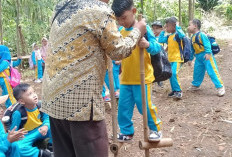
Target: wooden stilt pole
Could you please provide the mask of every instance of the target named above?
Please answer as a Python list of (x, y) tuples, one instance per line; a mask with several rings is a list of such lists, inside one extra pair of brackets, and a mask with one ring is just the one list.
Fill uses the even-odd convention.
[[(147, 117), (147, 108), (146, 101), (145, 84), (145, 76), (144, 55), (144, 49), (142, 48), (140, 48), (140, 73), (141, 85), (142, 101), (143, 116), (143, 120), (144, 136), (144, 142), (149, 142), (148, 139), (148, 131), (147, 120), (148, 122)], [(149, 157), (149, 149), (145, 149), (145, 157)], [(142, 19), (142, 15), (140, 13), (138, 16), (138, 20), (140, 21)]]
[(110, 145), (110, 149), (111, 151), (114, 155), (116, 157), (118, 156), (118, 152), (123, 144), (124, 143), (117, 143), (117, 114), (116, 111), (117, 113), (116, 97), (115, 99), (114, 88), (113, 74), (112, 69), (112, 61), (108, 56), (108, 65), (107, 63), (108, 67), (109, 78), (110, 86), (110, 90), (111, 104), (111, 108), (112, 122), (113, 138), (113, 143)]

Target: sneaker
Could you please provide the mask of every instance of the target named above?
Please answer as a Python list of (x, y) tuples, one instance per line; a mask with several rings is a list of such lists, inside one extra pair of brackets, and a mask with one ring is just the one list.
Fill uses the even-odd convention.
[(220, 97), (224, 96), (225, 92), (225, 90), (224, 86), (222, 87), (217, 89), (218, 91), (218, 96)]
[(39, 157), (52, 157), (53, 153), (48, 150), (49, 149), (43, 149), (45, 150), (40, 150), (39, 155)]
[(117, 136), (118, 141), (121, 142), (126, 142), (128, 143), (132, 142), (133, 137), (133, 133), (132, 135), (126, 135), (121, 133), (120, 132)]
[(33, 82), (37, 83), (39, 83), (43, 82), (39, 79), (38, 79)]
[(115, 94), (115, 98), (119, 98), (119, 91), (116, 91)]
[(110, 102), (111, 100), (111, 98), (107, 96), (103, 97), (103, 100), (106, 102)]
[(160, 140), (162, 137), (162, 132), (161, 131), (157, 132), (157, 131), (150, 130), (149, 141), (155, 141), (156, 142), (160, 141)]
[(196, 91), (200, 89), (200, 86), (198, 86), (198, 87), (193, 85), (189, 87), (188, 90), (191, 91)]
[(181, 99), (183, 94), (182, 95), (182, 91), (177, 91), (176, 93), (175, 91), (174, 98), (179, 99)]
[(175, 91), (172, 91), (172, 92), (168, 94), (168, 98), (169, 97), (171, 98), (175, 96)]

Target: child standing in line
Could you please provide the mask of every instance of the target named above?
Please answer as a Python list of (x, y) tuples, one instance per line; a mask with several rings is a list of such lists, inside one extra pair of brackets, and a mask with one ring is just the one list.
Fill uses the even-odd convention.
[[(119, 84), (120, 86), (119, 79), (119, 73), (120, 65), (120, 61), (112, 61), (113, 66), (112, 71), (113, 69), (113, 76), (114, 84), (115, 98), (119, 98)], [(106, 102), (110, 102), (111, 100), (111, 98), (105, 94), (106, 90), (105, 84), (104, 86), (103, 84), (102, 96), (104, 101)], [(105, 78), (104, 81), (108, 89), (110, 89), (109, 77), (108, 70), (106, 70)]]
[[(224, 95), (225, 93), (225, 89), (223, 83), (219, 74), (217, 64), (213, 54), (212, 55), (211, 45), (207, 35), (200, 31), (201, 27), (201, 21), (197, 19), (195, 19), (191, 21), (190, 20), (188, 29), (189, 33), (193, 34), (192, 37), (192, 51), (196, 58), (195, 61), (194, 68), (192, 86), (188, 89), (193, 90), (199, 90), (200, 86), (204, 79), (205, 73), (206, 70), (208, 74), (215, 86), (218, 91), (218, 95), (219, 97)], [(196, 42), (196, 38), (197, 34), (199, 37), (199, 43)], [(190, 59), (193, 60), (193, 57)], [(191, 62), (188, 64), (191, 65)]]
[[(172, 17), (166, 20), (165, 30), (160, 33), (159, 39), (159, 43), (166, 43), (168, 46), (168, 59), (171, 64), (172, 70), (172, 76), (170, 79), (170, 81), (172, 92), (168, 94), (168, 97), (176, 98), (177, 99), (181, 99), (183, 94), (182, 95), (182, 90), (180, 84), (178, 74), (182, 65), (184, 61), (185, 60), (181, 57), (181, 53), (180, 51), (178, 42), (176, 40), (176, 33), (180, 39), (184, 39), (182, 38), (186, 36), (185, 35), (180, 26), (177, 25), (177, 21), (175, 17)], [(165, 31), (171, 33), (170, 35), (165, 35)]]
[(41, 55), (38, 45), (35, 43), (34, 42), (32, 46), (33, 48), (32, 57), (31, 55), (32, 60), (35, 70), (35, 81), (36, 83), (40, 83), (42, 82), (43, 72), (42, 65), (44, 62)]
[(34, 90), (30, 85), (26, 84), (20, 84), (13, 89), (14, 93), (13, 92), (14, 96), (15, 97), (19, 104), (21, 104), (24, 109), (26, 112), (27, 118), (26, 123), (22, 124), (23, 123), (21, 118), (23, 117), (22, 113), (18, 110), (15, 111), (12, 115), (12, 121), (11, 128), (13, 128), (17, 125), (17, 129), (21, 127), (27, 129), (28, 133), (23, 140), (18, 142), (20, 150), (21, 157), (51, 157), (52, 153), (48, 150), (47, 149), (43, 150), (39, 150), (38, 148), (33, 146), (33, 142), (34, 143), (39, 140), (44, 140), (42, 139), (50, 138), (49, 144), (50, 146), (52, 142), (51, 137), (51, 135), (49, 117), (48, 115), (44, 113), (39, 111), (38, 101), (38, 97)]
[[(16, 141), (18, 141), (22, 139), (27, 133), (28, 132), (24, 130), (26, 129), (21, 129), (17, 131), (15, 131), (16, 127), (15, 127), (10, 131), (7, 133), (6, 133), (3, 125), (1, 121), (0, 122), (0, 157), (20, 157), (20, 153), (18, 145)], [(0, 104), (1, 104), (5, 103), (8, 98), (8, 95), (4, 95), (6, 96), (0, 96)]]
[[(118, 121), (120, 129), (120, 133), (118, 135), (118, 140), (122, 142), (129, 142), (132, 140), (134, 133), (134, 129), (132, 119), (134, 107), (135, 103), (141, 115), (142, 113), (142, 106), (140, 72), (140, 58), (139, 49), (144, 47), (145, 77), (146, 98), (147, 106), (148, 126), (150, 130), (149, 140), (154, 141), (158, 141), (162, 138), (161, 127), (161, 122), (157, 115), (157, 110), (156, 106), (152, 103), (151, 96), (152, 87), (151, 85), (155, 78), (153, 74), (153, 68), (151, 64), (150, 54), (154, 55), (160, 52), (161, 48), (160, 44), (157, 42), (151, 29), (148, 25), (147, 30), (146, 36), (147, 40), (144, 38), (141, 39), (139, 43), (128, 58), (123, 59), (121, 64), (122, 70), (121, 77), (119, 102), (118, 107)], [(136, 10), (134, 6), (133, 0), (114, 0), (112, 5), (112, 9), (115, 13), (119, 25), (124, 26), (119, 28), (120, 31), (123, 37), (126, 37), (133, 30), (133, 26), (136, 22), (135, 18)]]
[(9, 97), (6, 102), (5, 104), (6, 108), (7, 108), (13, 104), (17, 103), (13, 95), (13, 90), (8, 79), (8, 76), (10, 79), (10, 65), (12, 61), (11, 60), (11, 55), (8, 47), (4, 45), (0, 45), (0, 85), (2, 89), (2, 95), (9, 95)]
[[(161, 22), (159, 21), (155, 21), (152, 25), (152, 29), (157, 41), (158, 41), (161, 31), (163, 31), (163, 26)], [(157, 83), (159, 87), (163, 88), (163, 82), (157, 82)], [(164, 46), (164, 44), (161, 45)]]
[(115, 97), (118, 98), (119, 98), (119, 94), (120, 84), (119, 76), (120, 72), (121, 61), (112, 61), (113, 65), (113, 75), (114, 79), (115, 91)]

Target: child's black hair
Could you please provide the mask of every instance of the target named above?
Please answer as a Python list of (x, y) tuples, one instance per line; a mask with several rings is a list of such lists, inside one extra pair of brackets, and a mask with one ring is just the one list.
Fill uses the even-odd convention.
[(192, 22), (195, 26), (196, 25), (199, 30), (201, 29), (201, 21), (198, 19), (193, 19)]
[(23, 93), (27, 91), (30, 86), (29, 84), (24, 83), (17, 85), (13, 90), (13, 94), (16, 100), (18, 101), (21, 97)]
[(131, 9), (134, 5), (134, 4), (133, 0), (114, 0), (112, 5), (112, 9), (115, 13), (116, 17), (118, 17), (122, 16), (122, 14), (126, 11)]
[(171, 24), (176, 24), (177, 22), (177, 21), (176, 17), (172, 17), (168, 18), (165, 22), (166, 24), (170, 23)]

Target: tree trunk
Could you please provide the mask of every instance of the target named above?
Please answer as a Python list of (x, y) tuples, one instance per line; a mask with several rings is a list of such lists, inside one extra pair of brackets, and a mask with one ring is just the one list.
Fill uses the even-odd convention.
[(143, 0), (140, 0), (141, 4), (141, 8), (142, 12), (141, 14), (143, 15), (144, 11), (143, 2)]
[[(21, 43), (22, 52), (22, 56), (25, 56), (27, 53), (27, 51), (25, 39), (22, 32), (21, 26), (19, 26), (19, 35)], [(22, 60), (22, 68), (24, 68), (24, 67), (25, 63), (24, 65), (25, 60)]]
[(157, 20), (156, 11), (156, 2), (155, 4), (156, 0), (154, 0), (154, 21)]
[(193, 7), (193, 19), (195, 16), (195, 0), (193, 0), (193, 5), (192, 3)]
[(190, 0), (189, 1), (189, 21), (193, 20), (193, 4), (192, 6), (193, 3), (192, 2), (194, 1)]
[(19, 0), (16, 0), (16, 10), (17, 14), (16, 23), (16, 36), (17, 34), (16, 40), (17, 54), (17, 56), (20, 56), (20, 44), (18, 43), (20, 43), (19, 39), (20, 41), (19, 36), (19, 16), (20, 18), (19, 10)]
[(2, 22), (3, 24), (2, 19), (2, 1), (0, 0), (0, 44), (3, 45), (3, 27)]
[(179, 25), (182, 26), (182, 22), (181, 11), (181, 0), (179, 0)]

